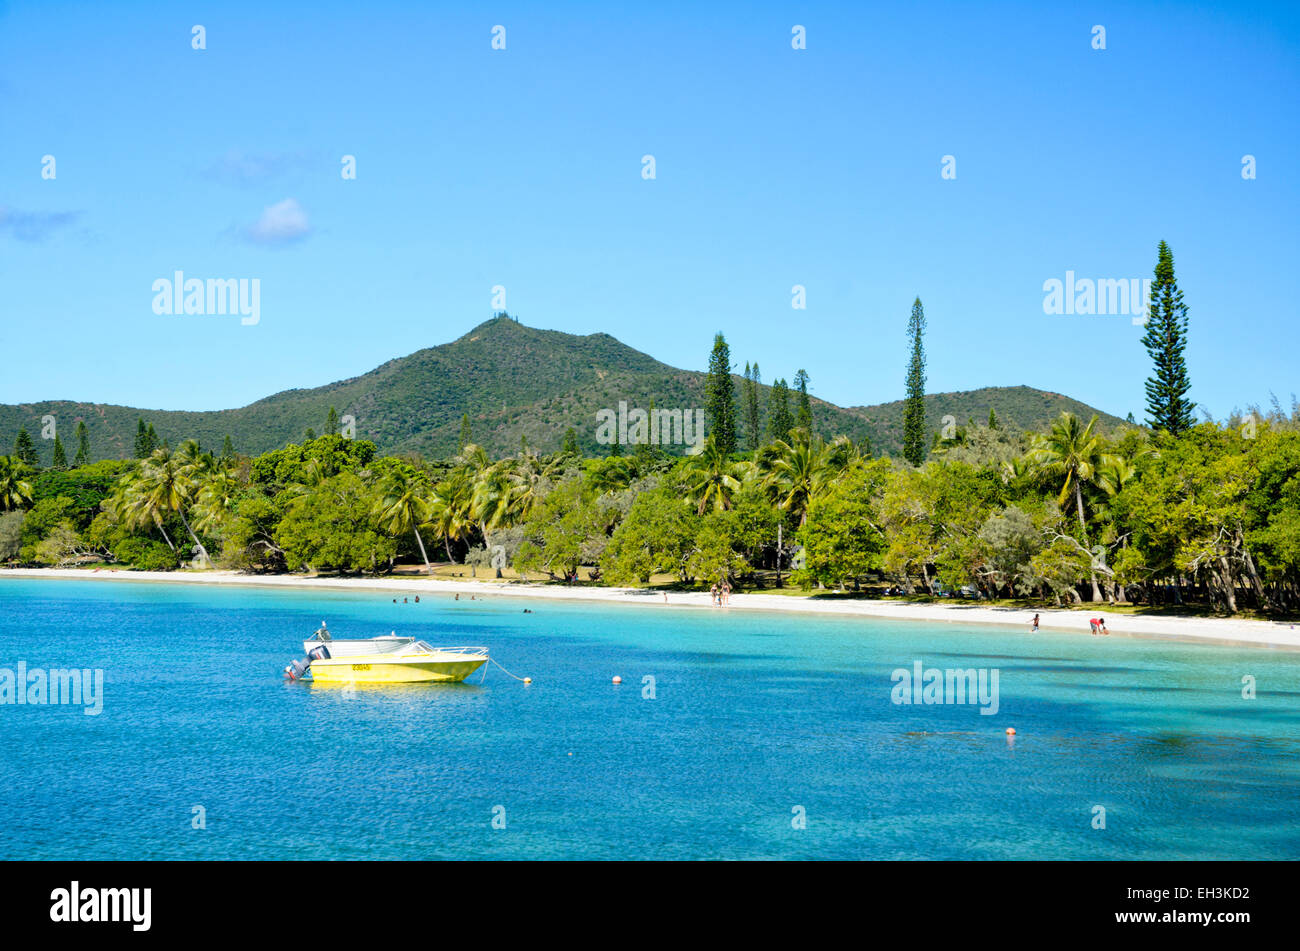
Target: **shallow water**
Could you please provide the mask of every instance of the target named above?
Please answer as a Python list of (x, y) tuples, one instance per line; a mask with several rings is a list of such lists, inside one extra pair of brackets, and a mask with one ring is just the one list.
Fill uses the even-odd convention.
[[(0, 705), (0, 858), (273, 858), (808, 858), (1051, 859), (1300, 858), (1300, 654), (974, 625), (836, 618), (721, 609), (526, 601), (502, 597), (456, 602), (447, 594), (394, 606), (391, 594), (64, 580), (0, 579), (0, 668), (103, 668), (106, 682), (100, 716), (73, 706)], [(534, 680), (527, 687), (493, 667), (482, 684), (342, 689), (282, 681), (280, 671), (324, 617), (336, 638), (408, 633), (442, 645), (483, 644), (504, 667)], [(894, 704), (892, 670), (924, 667), (997, 669), (999, 707)], [(1242, 699), (1242, 677), (1256, 678), (1258, 698)], [(1096, 806), (1105, 807), (1105, 829), (1094, 828)], [(198, 806), (207, 828), (194, 829)]]

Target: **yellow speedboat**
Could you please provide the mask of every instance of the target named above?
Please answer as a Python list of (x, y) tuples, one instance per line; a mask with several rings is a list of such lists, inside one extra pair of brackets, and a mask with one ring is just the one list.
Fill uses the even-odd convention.
[(394, 683), (461, 682), (485, 664), (489, 659), (487, 647), (434, 648), (425, 642), (417, 640), (393, 650), (353, 655), (311, 658), (309, 669), (312, 681), (322, 683)]

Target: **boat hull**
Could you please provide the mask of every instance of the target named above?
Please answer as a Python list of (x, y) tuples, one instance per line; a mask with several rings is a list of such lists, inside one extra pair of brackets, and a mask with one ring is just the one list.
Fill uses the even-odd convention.
[(312, 680), (319, 683), (445, 683), (462, 682), (486, 663), (486, 657), (469, 656), (429, 659), (417, 658), (401, 659), (379, 655), (314, 661), (310, 668)]

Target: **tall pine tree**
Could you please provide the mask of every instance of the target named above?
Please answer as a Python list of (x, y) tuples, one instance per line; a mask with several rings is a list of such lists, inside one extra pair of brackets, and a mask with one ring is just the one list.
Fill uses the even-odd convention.
[(575, 456), (579, 455), (575, 429), (571, 426), (566, 429), (564, 434), (562, 448), (563, 453)]
[(743, 394), (743, 411), (747, 430), (748, 448), (752, 451), (756, 451), (760, 446), (762, 438), (759, 398), (759, 388), (761, 381), (759, 366), (756, 362), (751, 366), (747, 363), (746, 368), (746, 375)]
[(458, 453), (463, 452), (465, 446), (471, 442), (471, 424), (467, 413), (463, 413), (462, 417), (458, 442)]
[(39, 457), (32, 439), (24, 426), (20, 426), (16, 439), (14, 449), (14, 456), (21, 462), (31, 466), (39, 466)]
[(907, 375), (903, 419), (903, 455), (908, 462), (915, 466), (920, 466), (926, 455), (924, 431), (925, 425), (924, 386), (926, 381), (923, 337), (926, 326), (926, 322), (921, 301), (918, 296), (914, 302), (907, 332), (912, 343)]
[(1158, 248), (1158, 258), (1148, 306), (1148, 320), (1145, 334), (1142, 341), (1154, 363), (1154, 373), (1146, 382), (1148, 422), (1153, 429), (1166, 431), (1176, 436), (1191, 428), (1195, 423), (1193, 412), (1196, 404), (1187, 399), (1190, 383), (1184, 356), (1188, 329), (1187, 308), (1175, 278), (1173, 256), (1166, 242), (1161, 241)]
[(782, 378), (775, 381), (769, 392), (768, 409), (768, 442), (788, 441), (794, 424), (789, 407), (789, 391), (787, 382)]
[(67, 459), (65, 450), (60, 438), (56, 430), (53, 443), (52, 468), (57, 469), (67, 469)]
[(230, 462), (234, 460), (236, 455), (231, 437), (227, 433), (223, 440), (223, 444), (221, 454), (221, 460), (224, 462)]
[(805, 430), (811, 437), (813, 430), (813, 420), (808, 390), (809, 376), (804, 369), (800, 369), (796, 372), (795, 385), (799, 394), (796, 421), (796, 425)]
[(134, 457), (137, 459), (142, 459), (148, 456), (150, 452), (148, 445), (148, 434), (143, 418), (138, 418), (138, 422), (137, 431), (134, 444)]
[(334, 406), (330, 406), (327, 416), (324, 432), (329, 435), (338, 435), (340, 430), (340, 422), (339, 415)]
[(79, 419), (76, 431), (77, 444), (77, 448), (74, 460), (74, 466), (83, 466), (89, 463), (89, 458), (90, 452), (88, 438), (88, 431), (84, 421)]
[(717, 446), (724, 454), (729, 455), (736, 450), (736, 419), (729, 347), (720, 331), (715, 336), (705, 388), (706, 392), (706, 412), (710, 425), (710, 433), (714, 438)]

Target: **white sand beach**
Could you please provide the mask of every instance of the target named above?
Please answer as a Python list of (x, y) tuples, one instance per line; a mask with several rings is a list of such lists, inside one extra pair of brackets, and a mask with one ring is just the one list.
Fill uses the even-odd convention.
[[(1003, 625), (1021, 628), (1028, 634), (1033, 614), (1040, 614), (1040, 637), (1056, 632), (1089, 633), (1088, 618), (1102, 615), (1112, 636), (1149, 637), (1187, 641), (1300, 650), (1300, 629), (1293, 623), (1242, 619), (1108, 614), (1104, 603), (1089, 611), (1041, 610), (987, 606), (969, 603), (914, 603), (888, 600), (826, 599), (755, 593), (734, 593), (729, 606), (712, 610), (751, 610), (885, 618), (914, 621)], [(685, 606), (711, 609), (709, 597), (706, 592), (673, 592), (607, 587), (572, 587), (531, 582), (458, 581), (410, 576), (375, 578), (310, 577), (298, 575), (252, 575), (229, 571), (185, 572), (157, 572), (110, 569), (13, 569), (0, 569), (0, 581), (6, 578), (71, 579), (87, 581), (120, 581), (385, 591), (402, 596), (452, 595), (595, 601), (653, 607)]]

